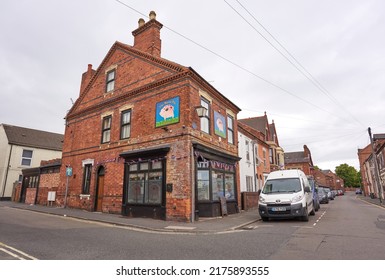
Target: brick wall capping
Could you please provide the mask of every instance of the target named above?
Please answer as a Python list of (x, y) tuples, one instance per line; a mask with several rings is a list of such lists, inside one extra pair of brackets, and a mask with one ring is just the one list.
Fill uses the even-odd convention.
[(136, 30), (132, 31), (132, 35), (135, 36), (136, 36), (146, 30), (152, 26), (156, 26), (159, 30), (164, 26), (154, 18), (155, 19), (152, 19), (142, 25), (139, 26)]
[(57, 163), (47, 164), (49, 165), (40, 166), (40, 169), (43, 169), (55, 167), (59, 167), (61, 166), (61, 162), (59, 163), (58, 161)]

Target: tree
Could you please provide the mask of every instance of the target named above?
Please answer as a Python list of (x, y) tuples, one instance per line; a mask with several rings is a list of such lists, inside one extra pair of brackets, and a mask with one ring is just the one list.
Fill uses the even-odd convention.
[(360, 187), (361, 183), (361, 175), (353, 166), (349, 166), (349, 165), (345, 163), (336, 167), (335, 172), (338, 176), (344, 180), (344, 185), (347, 187), (356, 187), (356, 188)]

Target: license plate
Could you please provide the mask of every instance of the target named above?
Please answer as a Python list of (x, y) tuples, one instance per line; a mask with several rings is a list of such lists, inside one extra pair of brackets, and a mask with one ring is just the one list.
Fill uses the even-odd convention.
[(275, 211), (286, 211), (286, 208), (284, 207), (274, 207), (270, 210)]

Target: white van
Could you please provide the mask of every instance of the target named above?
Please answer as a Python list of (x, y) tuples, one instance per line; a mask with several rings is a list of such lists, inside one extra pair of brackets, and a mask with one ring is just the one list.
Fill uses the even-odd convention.
[(315, 213), (311, 189), (306, 175), (300, 170), (282, 170), (280, 171), (275, 171), (270, 173), (267, 178), (259, 197), (259, 213), (263, 221), (266, 221), (270, 218), (292, 218), (299, 217), (304, 221), (309, 221), (309, 215), (315, 215)]

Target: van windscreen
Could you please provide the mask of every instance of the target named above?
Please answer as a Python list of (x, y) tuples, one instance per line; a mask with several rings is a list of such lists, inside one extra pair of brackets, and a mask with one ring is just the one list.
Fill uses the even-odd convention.
[(263, 189), (262, 193), (266, 194), (275, 193), (283, 193), (281, 192), (291, 193), (300, 192), (301, 190), (300, 180), (297, 178), (284, 178), (286, 179), (281, 179), (267, 180)]

